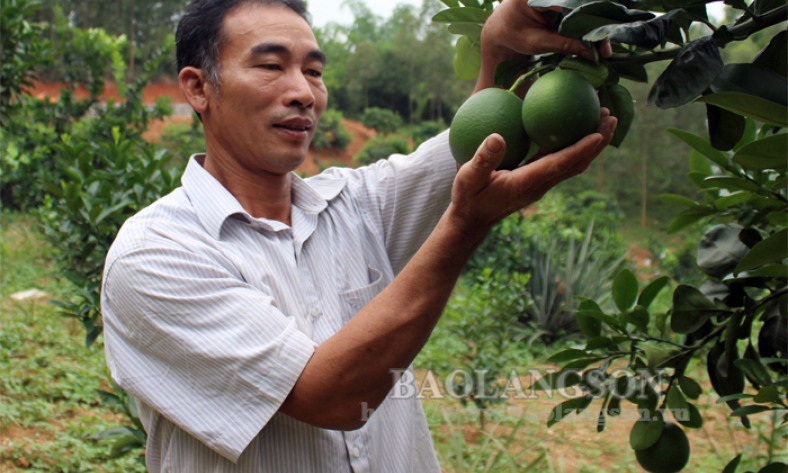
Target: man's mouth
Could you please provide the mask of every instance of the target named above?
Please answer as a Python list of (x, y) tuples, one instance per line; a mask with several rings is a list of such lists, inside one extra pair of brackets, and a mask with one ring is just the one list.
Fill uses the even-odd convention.
[(313, 122), (306, 118), (293, 118), (295, 119), (286, 120), (275, 124), (274, 126), (279, 128), (296, 131), (307, 131), (312, 128)]

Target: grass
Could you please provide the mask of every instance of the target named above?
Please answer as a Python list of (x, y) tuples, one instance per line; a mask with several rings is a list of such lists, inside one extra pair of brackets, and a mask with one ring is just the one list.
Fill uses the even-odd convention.
[[(109, 459), (110, 443), (84, 440), (86, 436), (127, 423), (118, 409), (101, 404), (95, 389), (108, 389), (101, 337), (91, 351), (83, 347), (84, 330), (76, 321), (58, 316), (55, 307), (42, 300), (14, 302), (8, 296), (23, 290), (38, 289), (58, 300), (71, 292), (67, 283), (58, 278), (57, 252), (39, 237), (32, 219), (23, 215), (2, 213), (0, 233), (0, 305), (0, 472), (144, 472), (134, 457)], [(542, 393), (535, 399), (509, 401), (495, 406), (488, 414), (484, 431), (479, 431), (478, 411), (449, 398), (425, 399), (423, 403), (441, 465), (445, 472), (545, 472), (562, 473), (641, 472), (627, 443), (632, 421), (614, 418), (600, 435), (591, 419), (572, 416), (548, 429), (544, 417), (562, 399)], [(735, 454), (745, 452), (738, 471), (757, 470), (763, 465), (773, 424), (767, 413), (750, 417), (754, 427), (748, 431), (740, 428), (739, 421), (730, 417), (710, 389), (702, 366), (691, 366), (690, 371), (706, 388), (698, 404), (705, 421), (704, 428), (687, 432), (693, 448), (688, 472), (719, 472)], [(415, 364), (420, 383), (432, 362), (456, 363), (456, 352), (463, 347), (449, 335), (449, 319), (442, 320)], [(524, 347), (511, 354), (511, 366), (521, 374), (523, 388), (530, 385), (527, 368), (543, 368), (545, 352), (533, 353)], [(776, 460), (786, 461), (785, 443), (778, 443)], [(599, 411), (598, 400), (589, 407), (590, 412)]]
[(84, 331), (78, 322), (58, 316), (55, 308), (43, 299), (15, 301), (8, 296), (29, 289), (38, 289), (53, 298), (62, 298), (69, 290), (68, 284), (57, 278), (56, 252), (41, 240), (31, 219), (22, 216), (3, 213), (0, 234), (0, 253), (2, 260), (0, 278), (0, 388), (0, 472), (28, 471), (33, 472), (122, 472), (145, 471), (135, 458), (108, 459), (110, 444), (83, 440), (89, 435), (124, 424), (123, 416), (100, 403), (96, 388), (108, 389), (104, 356), (101, 344), (88, 351), (83, 345)]

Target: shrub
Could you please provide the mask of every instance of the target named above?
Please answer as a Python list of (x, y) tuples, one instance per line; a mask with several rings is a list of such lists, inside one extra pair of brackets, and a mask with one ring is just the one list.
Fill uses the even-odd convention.
[(414, 149), (421, 145), (422, 143), (448, 129), (447, 125), (441, 121), (426, 121), (412, 127), (411, 137), (414, 143)]
[(349, 131), (342, 121), (344, 117), (341, 111), (330, 109), (325, 111), (319, 122), (311, 144), (312, 148), (317, 150), (331, 147), (335, 147), (340, 149), (345, 150), (353, 139), (353, 135)]
[(395, 136), (383, 137), (379, 136), (369, 140), (361, 150), (353, 157), (358, 166), (362, 166), (372, 164), (381, 159), (385, 159), (394, 154), (406, 154), (411, 151), (407, 141), (403, 137)]
[(205, 139), (202, 123), (194, 113), (190, 124), (180, 123), (171, 123), (166, 126), (159, 140), (158, 145), (162, 148), (167, 150), (175, 156), (174, 163), (185, 164), (192, 154), (204, 152), (206, 148)]
[(397, 113), (393, 111), (376, 107), (372, 107), (365, 109), (361, 120), (364, 125), (375, 130), (379, 133), (384, 134), (394, 133), (399, 128), (403, 125), (402, 117)]

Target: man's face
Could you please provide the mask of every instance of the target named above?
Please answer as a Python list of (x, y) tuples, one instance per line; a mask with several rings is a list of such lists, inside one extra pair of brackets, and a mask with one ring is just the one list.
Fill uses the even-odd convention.
[(208, 87), (208, 109), (204, 119), (207, 132), (212, 134), (218, 146), (218, 151), (240, 164), (245, 170), (253, 173), (262, 171), (280, 174), (295, 170), (304, 160), (319, 119), (326, 107), (327, 91), (323, 82), (324, 57), (308, 23), (295, 12), (281, 5), (252, 5), (236, 7), (225, 17), (222, 28), (222, 46), (219, 52), (219, 90)]

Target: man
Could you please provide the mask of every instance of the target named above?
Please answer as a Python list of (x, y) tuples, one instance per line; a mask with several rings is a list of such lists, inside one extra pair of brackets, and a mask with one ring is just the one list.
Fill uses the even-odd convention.
[[(495, 222), (533, 202), (560, 181), (585, 169), (611, 138), (616, 121), (604, 112), (599, 131), (572, 147), (512, 172), (495, 172), (506, 144), (495, 134), (482, 145), (473, 160), (457, 170), (444, 134), (428, 142), (410, 156), (396, 156), (360, 170), (333, 169), (305, 182), (292, 172), (303, 162), (316, 125), (328, 102), (322, 75), (325, 59), (306, 20), (305, 5), (299, 0), (193, 0), (179, 26), (177, 34), (180, 90), (204, 122), (207, 153), (191, 157), (181, 187), (125, 223), (106, 260), (102, 301), (107, 361), (115, 380), (134, 397), (148, 434), (146, 458), (150, 472), (423, 472), (440, 471), (419, 399), (396, 399), (389, 395), (396, 380), (391, 373), (407, 369), (430, 335), (466, 261)], [(491, 86), (496, 64), (505, 59), (554, 50), (588, 55), (580, 43), (557, 36), (523, 0), (506, 0), (489, 20), (483, 32), (483, 66), (477, 89)]]

